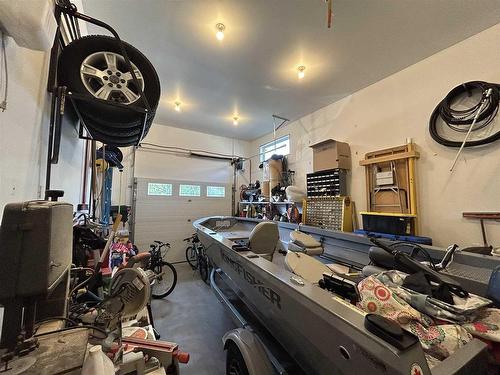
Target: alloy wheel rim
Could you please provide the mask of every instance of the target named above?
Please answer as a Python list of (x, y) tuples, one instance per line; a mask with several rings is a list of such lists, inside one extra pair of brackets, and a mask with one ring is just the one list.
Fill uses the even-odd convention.
[(145, 85), (143, 76), (140, 70), (131, 61), (131, 65), (140, 86), (140, 89), (136, 86), (131, 73), (128, 68), (124, 58), (120, 55), (116, 53), (107, 51), (100, 51), (87, 56), (83, 61), (80, 68), (80, 75), (82, 82), (87, 90), (91, 94), (96, 98), (112, 101), (127, 105), (134, 103), (140, 98), (140, 92), (144, 90)]

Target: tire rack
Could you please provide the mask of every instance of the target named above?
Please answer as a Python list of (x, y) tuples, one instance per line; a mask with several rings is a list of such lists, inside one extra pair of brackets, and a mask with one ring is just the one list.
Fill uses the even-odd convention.
[[(59, 157), (63, 117), (67, 112), (66, 104), (68, 98), (79, 121), (78, 130), (79, 138), (91, 141), (91, 159), (95, 161), (96, 142), (91, 136), (79, 111), (76, 103), (80, 101), (93, 102), (100, 102), (106, 105), (130, 109), (144, 115), (142, 130), (137, 147), (144, 134), (146, 127), (148, 113), (151, 112), (151, 108), (134, 71), (124, 45), (116, 31), (109, 25), (101, 21), (78, 12), (76, 6), (68, 0), (56, 0), (54, 13), (57, 24), (53, 45), (51, 49), (48, 76), (47, 91), (52, 95), (50, 116), (45, 188), (45, 200), (51, 195), (51, 166), (58, 163)], [(134, 83), (138, 89), (143, 106), (121, 104), (83, 95), (69, 91), (66, 86), (57, 86), (57, 71), (60, 54), (67, 45), (77, 39), (81, 38), (79, 20), (84, 21), (103, 28), (110, 32), (117, 41), (126, 64), (130, 70)], [(89, 147), (85, 147), (85, 154), (84, 181), (86, 181), (86, 175), (88, 168), (88, 153)], [(85, 186), (82, 195), (82, 202), (85, 202)], [(61, 29), (64, 23), (66, 31), (64, 35)], [(91, 179), (95, 179), (93, 167)], [(92, 188), (91, 196), (88, 202), (92, 202)], [(95, 218), (95, 203), (93, 212)]]

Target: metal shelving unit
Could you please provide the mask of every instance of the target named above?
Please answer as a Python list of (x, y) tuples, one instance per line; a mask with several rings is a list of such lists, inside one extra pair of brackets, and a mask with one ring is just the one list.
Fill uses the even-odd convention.
[(243, 205), (247, 204), (264, 205), (270, 204), (275, 205), (287, 205), (291, 204), (302, 205), (302, 202), (285, 201), (279, 202), (262, 202), (256, 201), (252, 202), (248, 201), (240, 201), (239, 204), (243, 204)]

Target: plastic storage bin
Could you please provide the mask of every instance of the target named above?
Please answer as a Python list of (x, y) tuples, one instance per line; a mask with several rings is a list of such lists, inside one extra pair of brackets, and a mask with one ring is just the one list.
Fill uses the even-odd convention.
[(364, 231), (384, 233), (404, 236), (407, 235), (414, 235), (413, 222), (414, 224), (415, 215), (401, 214), (388, 214), (372, 212), (361, 212)]

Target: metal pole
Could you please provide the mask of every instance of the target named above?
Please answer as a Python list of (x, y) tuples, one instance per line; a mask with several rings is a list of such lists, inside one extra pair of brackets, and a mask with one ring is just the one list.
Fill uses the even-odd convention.
[(236, 204), (236, 186), (237, 166), (237, 162), (235, 159), (233, 162), (233, 175), (232, 194), (232, 216), (235, 216), (236, 214), (236, 210), (235, 206)]
[(84, 165), (83, 167), (82, 186), (82, 192), (81, 201), (82, 205), (87, 205), (87, 185), (88, 179), (89, 161), (90, 145), (90, 141), (85, 139)]
[[(51, 110), (49, 128), (49, 134), (47, 154), (46, 176), (45, 187), (45, 191), (50, 190), (51, 171), (52, 151), (53, 147), (54, 125), (54, 119), (55, 117), (57, 93), (53, 93), (51, 103)], [(44, 198), (47, 199), (47, 197)]]
[[(91, 170), (92, 168), (91, 177), (91, 188), (90, 190), (91, 194), (91, 198), (89, 202), (90, 203), (92, 203), (92, 219), (95, 220), (96, 210), (96, 177), (97, 179), (96, 172), (96, 141), (92, 140), (91, 143)], [(90, 215), (90, 211), (89, 209), (89, 213)]]

